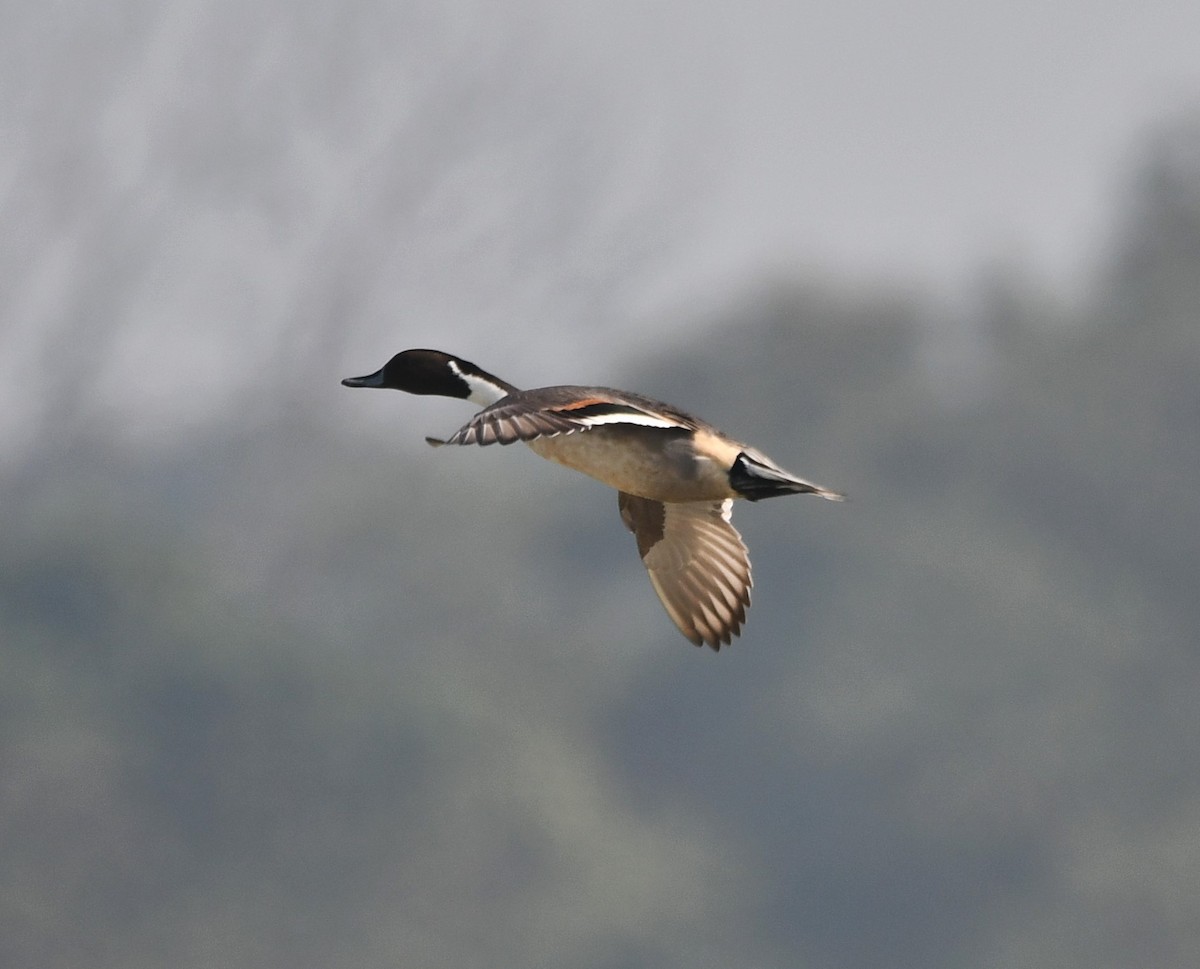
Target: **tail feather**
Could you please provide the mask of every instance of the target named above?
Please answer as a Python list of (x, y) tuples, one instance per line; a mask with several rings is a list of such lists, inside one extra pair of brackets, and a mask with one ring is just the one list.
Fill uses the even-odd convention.
[(814, 494), (828, 500), (845, 501), (845, 495), (822, 487), (791, 474), (783, 469), (756, 458), (745, 451), (738, 455), (729, 474), (731, 485), (743, 497), (751, 501), (789, 494)]

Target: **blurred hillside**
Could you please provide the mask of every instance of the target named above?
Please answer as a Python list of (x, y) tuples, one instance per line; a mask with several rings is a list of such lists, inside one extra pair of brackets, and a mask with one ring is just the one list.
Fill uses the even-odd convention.
[[(336, 392), (337, 372), (316, 389), (329, 406), (290, 406), (305, 390), (274, 374), (255, 418), (139, 448), (95, 429), (43, 439), (0, 483), (7, 527), (0, 553), (0, 820), (0, 964), (50, 967), (233, 966), (685, 967), (1183, 967), (1200, 962), (1200, 754), (1197, 564), (1200, 560), (1200, 154), (1186, 124), (1149, 144), (1111, 259), (1082, 306), (1066, 305), (997, 269), (968, 319), (950, 319), (935, 299), (885, 287), (865, 294), (778, 277), (753, 287), (706, 320), (708, 337), (608, 379), (690, 408), (816, 480), (852, 494), (845, 508), (794, 499), (738, 508), (756, 566), (755, 602), (744, 637), (718, 656), (687, 646), (660, 611), (608, 491), (514, 450), (434, 454), (420, 436), (455, 428), (468, 414), (453, 402)], [(536, 354), (508, 379), (527, 385), (603, 375), (543, 372)], [(491, 347), (449, 347), (489, 367)]]

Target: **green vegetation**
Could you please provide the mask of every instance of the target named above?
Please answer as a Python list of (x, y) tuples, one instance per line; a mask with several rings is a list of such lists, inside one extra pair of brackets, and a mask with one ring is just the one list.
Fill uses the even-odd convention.
[(852, 293), (776, 279), (707, 320), (712, 339), (612, 380), (693, 409), (815, 479), (851, 493), (846, 507), (788, 499), (738, 511), (756, 563), (755, 602), (744, 637), (719, 657), (687, 646), (660, 612), (607, 492), (515, 452), (405, 452), (428, 428), (406, 426), (401, 398), (387, 440), (357, 438), (311, 409), (166, 449), (49, 443), (0, 483), (7, 526), (0, 554), (0, 852), (0, 963), (34, 967), (575, 966), (1047, 966), (1093, 969), (1192, 965), (1200, 958), (1200, 654), (1200, 500), (1200, 175), (1178, 131), (1152, 152), (1109, 269), (1081, 305), (1067, 309), (998, 271), (966, 321), (911, 293)]

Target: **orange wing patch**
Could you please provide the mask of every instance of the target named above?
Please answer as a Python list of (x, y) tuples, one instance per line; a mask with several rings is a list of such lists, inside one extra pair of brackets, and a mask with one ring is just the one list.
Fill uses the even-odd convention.
[(592, 397), (573, 401), (553, 408), (557, 412), (566, 412), (591, 407), (598, 405), (611, 405), (613, 402), (597, 397)]

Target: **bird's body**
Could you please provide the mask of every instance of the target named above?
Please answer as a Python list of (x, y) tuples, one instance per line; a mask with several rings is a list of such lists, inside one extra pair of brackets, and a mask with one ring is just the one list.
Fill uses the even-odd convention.
[(376, 374), (343, 380), (346, 386), (392, 388), (414, 393), (459, 397), (484, 407), (474, 418), (447, 439), (426, 438), (434, 446), (525, 442), (538, 455), (584, 473), (618, 490), (622, 520), (635, 535), (641, 555), (657, 594), (680, 631), (696, 645), (728, 644), (744, 622), (752, 582), (747, 550), (729, 520), (733, 498), (755, 500), (783, 494), (810, 493), (836, 501), (844, 496), (795, 477), (755, 449), (734, 440), (691, 415), (651, 398), (607, 387), (555, 386), (523, 391), (464, 360), (439, 351), (409, 350), (396, 355)]
[[(515, 393), (485, 411), (464, 428), (463, 440), (451, 439), (450, 443), (491, 443), (485, 435), (495, 432), (498, 443), (510, 443), (492, 428), (504, 420), (517, 440), (522, 440), (540, 456), (590, 476), (618, 490), (662, 501), (699, 501), (736, 497), (723, 466), (736, 458), (738, 449), (702, 428), (683, 425), (678, 416), (652, 424), (654, 410), (639, 410), (645, 423), (626, 420), (575, 427), (570, 424), (561, 430), (552, 425), (541, 429), (529, 415), (570, 414), (569, 408), (579, 408), (572, 400), (597, 401), (603, 393), (610, 402), (619, 400), (616, 390), (590, 387), (560, 387)], [(643, 399), (640, 407), (649, 408), (651, 402)], [(705, 447), (697, 446), (700, 438)]]

